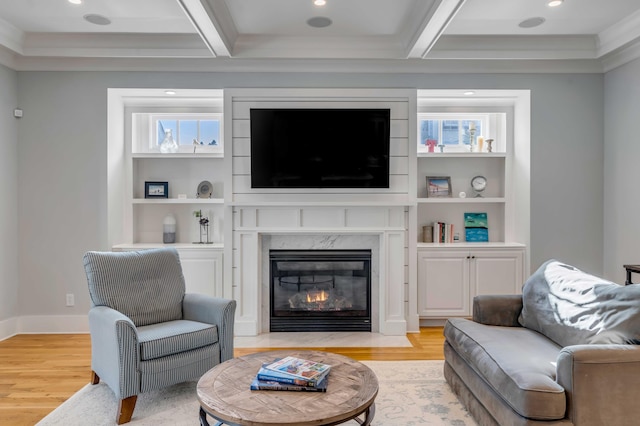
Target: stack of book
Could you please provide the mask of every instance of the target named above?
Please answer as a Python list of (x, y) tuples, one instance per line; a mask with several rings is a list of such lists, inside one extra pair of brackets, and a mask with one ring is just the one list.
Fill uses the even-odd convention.
[(432, 241), (435, 243), (454, 243), (454, 228), (453, 224), (444, 222), (437, 221), (433, 223), (433, 236)]
[(289, 356), (281, 359), (276, 359), (273, 363), (264, 364), (259, 370), (250, 387), (251, 390), (274, 390), (297, 391), (309, 391), (326, 392), (328, 378), (327, 377), (331, 367), (330, 365)]

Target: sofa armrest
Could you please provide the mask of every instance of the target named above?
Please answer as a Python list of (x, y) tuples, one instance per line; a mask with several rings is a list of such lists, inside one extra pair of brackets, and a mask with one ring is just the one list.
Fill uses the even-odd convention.
[(475, 296), (473, 300), (473, 321), (483, 324), (490, 325), (515, 327), (520, 326), (518, 318), (523, 308), (522, 295), (483, 295)]
[(235, 300), (211, 297), (203, 294), (187, 293), (184, 298), (183, 305), (183, 318), (189, 320), (212, 324), (217, 326), (220, 345), (220, 361), (223, 362), (234, 357), (234, 328), (236, 304)]
[(637, 396), (640, 386), (638, 375), (640, 371), (640, 347), (636, 345), (595, 344), (568, 346), (562, 349), (557, 358), (557, 381), (567, 392), (567, 411), (569, 419), (576, 425), (584, 426), (611, 425), (627, 425), (631, 419), (640, 418), (640, 407)]
[[(137, 395), (139, 391), (138, 376), (139, 350), (137, 329), (131, 319), (118, 311), (105, 306), (92, 307), (88, 314), (91, 339), (92, 361), (92, 368), (100, 378), (104, 382), (113, 390), (119, 400), (133, 395)], [(127, 381), (121, 381), (121, 378), (127, 378)]]

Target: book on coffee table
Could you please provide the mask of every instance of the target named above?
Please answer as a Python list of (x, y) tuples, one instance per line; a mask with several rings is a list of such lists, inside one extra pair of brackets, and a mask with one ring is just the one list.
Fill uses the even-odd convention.
[(322, 392), (326, 392), (328, 379), (326, 376), (315, 386), (305, 386), (283, 383), (276, 381), (270, 381), (260, 380), (256, 375), (250, 386), (250, 390), (263, 390), (286, 391), (299, 391)]
[[(261, 373), (265, 375), (276, 375), (276, 377), (290, 378), (296, 380), (307, 382), (307, 386), (315, 386), (329, 373), (331, 366), (323, 363), (289, 356), (282, 359), (276, 360), (272, 363), (262, 367)], [(293, 383), (302, 385), (304, 383)]]

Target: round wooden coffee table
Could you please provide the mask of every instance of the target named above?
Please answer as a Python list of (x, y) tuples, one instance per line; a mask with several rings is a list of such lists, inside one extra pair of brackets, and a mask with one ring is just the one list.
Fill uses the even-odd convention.
[[(378, 381), (373, 371), (363, 364), (350, 358), (337, 354), (315, 351), (294, 351), (289, 350), (260, 352), (232, 359), (218, 365), (203, 375), (197, 385), (197, 394), (200, 404), (200, 425), (208, 425), (207, 415), (217, 420), (218, 424), (252, 426), (295, 425), (337, 425), (353, 419), (362, 425), (369, 425), (375, 414), (374, 400), (378, 392)], [(251, 383), (261, 365), (286, 356), (292, 356), (324, 363), (331, 365), (326, 392), (282, 391), (253, 391), (249, 389)]]

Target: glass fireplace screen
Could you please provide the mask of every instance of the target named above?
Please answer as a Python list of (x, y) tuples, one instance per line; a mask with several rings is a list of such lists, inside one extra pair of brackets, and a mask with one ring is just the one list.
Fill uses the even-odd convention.
[(371, 282), (371, 250), (271, 250), (270, 255), (271, 287), (271, 314), (270, 327), (271, 331), (322, 331), (371, 330), (371, 311), (370, 304)]

